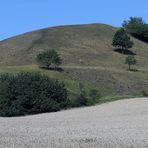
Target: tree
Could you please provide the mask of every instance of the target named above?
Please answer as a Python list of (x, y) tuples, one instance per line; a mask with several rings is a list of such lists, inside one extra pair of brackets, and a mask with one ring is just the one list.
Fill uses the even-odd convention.
[(52, 66), (54, 67), (54, 68), (58, 66), (62, 63), (62, 61), (57, 52), (53, 49), (49, 49), (47, 50), (46, 50), (41, 53), (37, 55), (36, 60), (40, 65), (44, 67), (49, 69), (51, 65)]
[(123, 54), (125, 50), (131, 48), (132, 48), (133, 44), (133, 42), (131, 41), (129, 36), (128, 36), (123, 28), (122, 28), (118, 30), (115, 34), (113, 38), (112, 44), (114, 47), (118, 47), (121, 48), (122, 52)]
[(131, 69), (131, 65), (135, 65), (137, 62), (137, 61), (133, 55), (130, 55), (126, 57), (125, 64), (128, 64), (129, 68), (130, 71)]
[(122, 26), (127, 29), (134, 28), (134, 26), (142, 25), (146, 24), (145, 23), (142, 17), (130, 17), (129, 20), (127, 20), (123, 21), (123, 22)]
[(68, 99), (67, 96), (67, 91), (65, 88), (64, 84), (58, 81), (59, 80), (52, 79), (45, 75), (35, 72), (22, 72), (24, 73), (12, 74), (0, 74), (0, 116), (16, 116), (33, 114), (40, 113), (56, 111), (60, 110), (62, 108), (66, 107)]
[(130, 17), (129, 20), (124, 21), (122, 25), (126, 31), (126, 32), (130, 34), (134, 37), (139, 39), (140, 40), (147, 42), (148, 42), (148, 23), (147, 25), (141, 17)]

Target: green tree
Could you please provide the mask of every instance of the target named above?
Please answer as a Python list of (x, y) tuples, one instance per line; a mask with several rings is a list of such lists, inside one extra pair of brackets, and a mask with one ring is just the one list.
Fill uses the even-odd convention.
[(133, 28), (135, 24), (136, 25), (141, 25), (145, 24), (145, 23), (142, 17), (130, 17), (129, 20), (127, 20), (123, 21), (123, 22), (122, 26), (127, 29), (131, 27)]
[(132, 34), (136, 34), (136, 32), (137, 32), (139, 27), (145, 24), (144, 20), (140, 17), (130, 17), (129, 20), (125, 20), (122, 25), (128, 33)]
[(56, 111), (60, 110), (62, 108), (66, 107), (68, 99), (67, 96), (67, 91), (65, 88), (64, 84), (59, 82), (58, 80), (52, 79), (45, 75), (35, 72), (30, 73), (30, 72), (25, 73), (23, 72), (24, 73), (12, 74), (1, 74), (0, 77), (0, 116), (13, 116), (26, 115), (40, 113)]
[(132, 48), (133, 44), (133, 43), (130, 39), (130, 38), (126, 33), (126, 31), (122, 28), (118, 30), (115, 34), (113, 38), (112, 45), (115, 47), (121, 48), (122, 52), (123, 54), (125, 50), (131, 48)]
[(133, 55), (130, 55), (126, 57), (125, 64), (128, 64), (129, 68), (130, 71), (131, 69), (131, 65), (135, 65), (137, 62), (137, 61)]
[(53, 49), (50, 49), (46, 50), (41, 53), (37, 55), (36, 60), (41, 66), (49, 69), (50, 67), (54, 67), (55, 68), (61, 64), (62, 62), (62, 61), (60, 57), (57, 52)]
[(124, 21), (122, 25), (126, 31), (126, 32), (130, 34), (134, 37), (138, 38), (138, 39), (143, 41), (148, 42), (148, 23), (147, 25), (141, 17), (130, 17), (129, 20)]

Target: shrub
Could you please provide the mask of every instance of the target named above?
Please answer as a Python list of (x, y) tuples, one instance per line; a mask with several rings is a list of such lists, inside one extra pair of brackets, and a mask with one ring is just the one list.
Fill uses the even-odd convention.
[(57, 111), (66, 106), (67, 102), (67, 91), (64, 86), (64, 84), (54, 79), (49, 78), (49, 77), (36, 72), (32, 73), (26, 73), (22, 72), (24, 73), (19, 73), (15, 75), (13, 74), (1, 74), (0, 77), (0, 116), (16, 116), (33, 114), (40, 113), (48, 112)]
[(87, 104), (87, 96), (86, 92), (82, 83), (79, 83), (80, 94), (78, 95), (75, 101), (75, 106), (79, 107), (82, 106), (86, 106)]
[(96, 89), (91, 89), (89, 92), (89, 96), (90, 100), (89, 98), (90, 106), (92, 103), (92, 105), (96, 103), (99, 103), (101, 96), (100, 92)]
[(142, 91), (142, 95), (145, 97), (148, 97), (148, 89), (146, 89)]
[(80, 94), (77, 96), (73, 104), (74, 107), (87, 106), (93, 105), (100, 102), (101, 95), (100, 92), (96, 89), (90, 89), (89, 92), (86, 92), (86, 90), (83, 85), (82, 83), (79, 83)]

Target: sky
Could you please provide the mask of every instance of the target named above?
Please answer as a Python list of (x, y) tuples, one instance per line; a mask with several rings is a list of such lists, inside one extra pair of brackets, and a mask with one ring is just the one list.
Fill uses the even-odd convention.
[(148, 0), (0, 0), (0, 40), (3, 40), (7, 38), (27, 32), (47, 27), (56, 26), (74, 24), (81, 24), (102, 23), (107, 24), (118, 27), (122, 25), (123, 20), (127, 20), (131, 16), (135, 16), (142, 17), (148, 23)]

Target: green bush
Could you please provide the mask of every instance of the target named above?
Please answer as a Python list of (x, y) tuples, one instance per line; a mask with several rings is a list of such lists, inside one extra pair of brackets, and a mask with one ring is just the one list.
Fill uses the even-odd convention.
[(87, 106), (87, 105), (88, 99), (87, 101), (88, 97), (87, 99), (87, 94), (85, 89), (82, 83), (79, 83), (80, 94), (76, 96), (74, 100), (70, 102), (70, 106), (74, 107)]
[(74, 107), (87, 106), (93, 105), (100, 102), (101, 95), (99, 91), (96, 89), (90, 89), (89, 92), (87, 92), (82, 83), (79, 83), (80, 94), (75, 98), (74, 102), (72, 102), (72, 106)]
[(96, 89), (91, 89), (89, 92), (89, 96), (88, 103), (91, 105), (95, 104), (100, 102), (101, 95), (99, 91)]
[(145, 97), (148, 97), (148, 89), (146, 89), (142, 91), (142, 95)]
[(0, 77), (0, 116), (16, 116), (33, 114), (40, 113), (48, 112), (57, 111), (63, 108), (67, 105), (67, 91), (65, 88), (63, 83), (59, 83), (57, 80), (49, 78), (49, 77), (36, 72), (34, 73), (30, 73), (26, 72), (28, 73), (19, 73), (15, 75), (13, 74), (1, 74)]
[(79, 94), (75, 100), (75, 102), (74, 106), (76, 107), (87, 106), (87, 104), (88, 100), (86, 99), (88, 99), (85, 93), (80, 93), (80, 96)]

